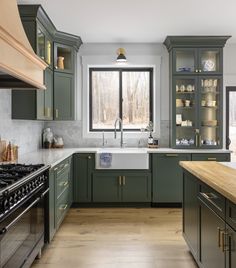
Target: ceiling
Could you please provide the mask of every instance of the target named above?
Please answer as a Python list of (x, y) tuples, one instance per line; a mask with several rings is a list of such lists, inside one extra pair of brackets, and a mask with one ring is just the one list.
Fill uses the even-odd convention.
[(18, 0), (17, 3), (41, 4), (59, 30), (67, 32), (81, 36), (84, 43), (125, 43), (129, 42), (134, 43), (162, 43), (167, 35), (233, 35), (229, 42), (236, 43), (236, 15), (235, 17), (236, 4), (236, 0), (228, 0), (226, 1), (218, 0), (128, 0), (28, 0)]

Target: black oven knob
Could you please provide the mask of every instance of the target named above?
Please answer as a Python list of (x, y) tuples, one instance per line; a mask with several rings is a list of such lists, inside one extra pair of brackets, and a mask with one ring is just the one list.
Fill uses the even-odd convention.
[(6, 212), (9, 208), (9, 203), (7, 199), (5, 199), (3, 203), (4, 212), (5, 210)]
[(8, 203), (9, 201), (9, 205), (10, 207), (14, 205), (14, 200), (13, 196), (10, 196), (9, 199)]
[(17, 193), (17, 197), (19, 201), (22, 197), (21, 190), (18, 190)]

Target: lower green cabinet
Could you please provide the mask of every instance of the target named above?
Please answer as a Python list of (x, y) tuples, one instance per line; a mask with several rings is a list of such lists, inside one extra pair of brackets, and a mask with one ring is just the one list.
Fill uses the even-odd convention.
[(150, 173), (146, 172), (133, 172), (135, 173), (125, 171), (121, 171), (113, 172), (107, 171), (105, 172), (98, 172), (94, 173), (93, 178), (93, 202), (128, 202), (126, 203), (133, 202), (151, 202), (151, 177)]
[(199, 153), (196, 153), (192, 154), (192, 161), (211, 161), (226, 162), (230, 161), (230, 153), (201, 153), (203, 154)]
[(95, 159), (94, 154), (88, 153), (82, 153), (78, 154), (75, 154), (74, 157), (73, 161), (74, 171), (74, 201), (78, 203), (88, 203), (92, 201), (92, 197), (91, 193), (92, 189), (92, 174), (94, 170), (95, 164)]
[(153, 192), (152, 203), (182, 203), (182, 191), (183, 187), (182, 178), (182, 170), (179, 165), (179, 161), (191, 161), (191, 154), (184, 153), (178, 154), (171, 153), (165, 154), (153, 154), (152, 160), (153, 180)]
[(228, 250), (226, 252), (226, 268), (232, 268), (236, 267), (236, 231), (233, 229), (227, 224), (226, 227), (227, 232), (228, 236)]
[(49, 213), (48, 217), (49, 221), (49, 242), (51, 241), (56, 231), (59, 227), (67, 212), (71, 205), (73, 200), (72, 198), (73, 194), (72, 193), (73, 188), (72, 181), (73, 183), (72, 177), (73, 179), (72, 168), (72, 157), (69, 157), (54, 167), (49, 171)]
[(106, 172), (102, 173), (94, 173), (93, 178), (93, 201), (96, 202), (121, 202), (121, 176), (116, 173)]

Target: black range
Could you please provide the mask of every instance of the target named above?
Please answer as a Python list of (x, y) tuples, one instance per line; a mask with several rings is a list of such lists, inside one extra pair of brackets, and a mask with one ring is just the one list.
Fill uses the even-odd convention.
[(48, 171), (49, 167), (42, 164), (33, 165), (17, 164), (5, 164), (0, 166), (0, 253), (0, 268), (25, 267), (25, 268), (30, 267), (35, 257), (41, 253), (41, 249), (46, 241), (47, 226), (45, 216), (48, 214), (44, 212), (48, 209), (48, 193), (49, 189), (48, 176)]

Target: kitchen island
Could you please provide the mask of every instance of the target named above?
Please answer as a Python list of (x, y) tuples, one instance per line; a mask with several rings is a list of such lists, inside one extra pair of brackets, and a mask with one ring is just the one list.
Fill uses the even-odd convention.
[(236, 267), (236, 251), (235, 247), (236, 243), (236, 171), (234, 163), (229, 163), (205, 162), (197, 161), (193, 162), (189, 161), (183, 161), (179, 163), (183, 170), (183, 235), (189, 247), (191, 252), (199, 267), (209, 268)]

